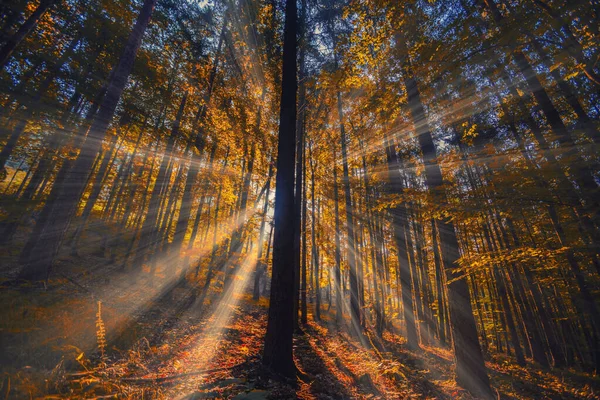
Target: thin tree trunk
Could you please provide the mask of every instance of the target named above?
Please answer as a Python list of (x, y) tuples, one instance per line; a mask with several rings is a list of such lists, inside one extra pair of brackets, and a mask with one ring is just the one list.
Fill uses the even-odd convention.
[(347, 150), (347, 139), (345, 131), (341, 92), (337, 92), (337, 104), (339, 123), (341, 145), (343, 173), (343, 182), (345, 197), (345, 209), (347, 228), (347, 237), (348, 251), (347, 255), (349, 268), (350, 280), (350, 305), (351, 325), (352, 333), (361, 338), (361, 321), (362, 321), (359, 303), (359, 294), (356, 255), (355, 242), (354, 213), (349, 178), (349, 172)]
[(99, 196), (104, 185), (103, 184), (109, 169), (109, 165), (112, 164), (113, 156), (119, 151), (116, 147), (116, 143), (118, 139), (118, 135), (113, 135), (108, 145), (108, 149), (104, 155), (102, 161), (91, 186), (91, 192), (86, 202), (86, 204), (74, 235), (72, 239), (73, 247), (76, 248), (78, 244), (79, 237), (85, 228), (94, 206)]
[(437, 231), (434, 219), (431, 219), (432, 240), (432, 244), (434, 255), (434, 260), (436, 275), (437, 301), (438, 311), (438, 318), (439, 322), (438, 327), (438, 336), (442, 346), (447, 344), (446, 338), (445, 305), (443, 297), (444, 288), (441, 262), (440, 258)]
[(336, 323), (339, 327), (343, 321), (344, 302), (343, 304), (343, 290), (341, 270), (341, 255), (340, 232), (339, 203), (339, 194), (336, 162), (337, 158), (334, 145), (333, 161), (334, 159), (333, 172), (333, 181), (335, 220), (335, 263), (336, 261), (335, 272), (336, 306)]
[(265, 227), (266, 223), (269, 201), (271, 177), (273, 169), (273, 163), (271, 162), (269, 166), (269, 170), (264, 203), (259, 233), (257, 262), (255, 267), (253, 291), (253, 298), (256, 302), (260, 297), (260, 283), (262, 276), (265, 272), (267, 263), (263, 261)]

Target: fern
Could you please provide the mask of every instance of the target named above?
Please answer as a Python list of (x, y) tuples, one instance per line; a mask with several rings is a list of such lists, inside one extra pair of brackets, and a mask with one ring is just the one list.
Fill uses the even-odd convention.
[(98, 301), (98, 310), (96, 316), (97, 317), (96, 322), (96, 331), (98, 350), (100, 354), (101, 360), (104, 361), (105, 359), (106, 339), (105, 335), (106, 333), (104, 323), (102, 319), (102, 305), (101, 301)]

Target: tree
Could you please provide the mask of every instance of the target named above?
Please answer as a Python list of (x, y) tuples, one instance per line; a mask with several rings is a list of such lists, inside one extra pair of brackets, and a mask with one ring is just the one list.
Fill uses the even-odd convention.
[(296, 111), (297, 69), (296, 60), (297, 8), (295, 0), (286, 0), (282, 73), (282, 79), (279, 128), (279, 138), (277, 154), (276, 192), (275, 199), (273, 245), (273, 265), (269, 313), (263, 356), (263, 364), (272, 371), (288, 378), (294, 378), (296, 371), (294, 363), (292, 346), (294, 322), (294, 238), (296, 227), (294, 223), (294, 167), (296, 140)]

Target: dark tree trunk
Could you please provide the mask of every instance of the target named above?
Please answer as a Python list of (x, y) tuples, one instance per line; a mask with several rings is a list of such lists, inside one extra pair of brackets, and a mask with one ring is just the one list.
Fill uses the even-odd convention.
[(304, 123), (306, 103), (305, 70), (305, 37), (306, 1), (302, 0), (300, 19), (298, 23), (298, 27), (300, 40), (299, 45), (300, 50), (299, 55), (299, 70), (298, 79), (300, 83), (298, 91), (298, 113), (296, 123), (296, 152), (295, 191), (294, 204), (295, 224), (299, 228), (295, 230), (294, 245), (295, 269), (295, 284), (296, 288), (294, 292), (296, 297), (294, 303), (295, 308), (294, 317), (295, 329), (299, 331), (299, 317), (301, 294), (301, 249), (302, 221), (306, 218), (302, 213), (302, 203), (306, 195), (303, 191), (303, 183), (304, 147), (305, 143), (304, 138)]
[(435, 224), (435, 220), (431, 219), (432, 240), (432, 244), (434, 255), (434, 259), (436, 275), (437, 301), (438, 311), (438, 335), (441, 345), (447, 345), (446, 336), (445, 305), (443, 295), (444, 291), (443, 278), (443, 274), (440, 257), (439, 250), (437, 230)]
[[(304, 143), (302, 147), (303, 155), (303, 187), (302, 191), (304, 194), (302, 201), (302, 216), (301, 227), (302, 237), (301, 260), (301, 320), (302, 324), (308, 324), (307, 305), (307, 288), (308, 284), (307, 279), (307, 234), (306, 230), (307, 226), (307, 168), (307, 161), (305, 156), (306, 150), (305, 142), (307, 141), (303, 136), (303, 141)], [(314, 184), (312, 194), (314, 203)]]
[(341, 271), (341, 254), (340, 231), (339, 204), (339, 192), (338, 187), (337, 166), (335, 161), (337, 158), (334, 145), (334, 152), (333, 157), (334, 161), (333, 170), (333, 187), (334, 195), (333, 197), (335, 213), (335, 259), (336, 265), (335, 270), (336, 310), (336, 323), (338, 326), (342, 324), (343, 320), (343, 289)]
[(293, 358), (294, 300), (294, 235), (297, 228), (294, 223), (294, 168), (296, 137), (296, 103), (297, 81), (296, 51), (297, 11), (296, 0), (286, 0), (283, 55), (282, 82), (278, 152), (277, 160), (276, 190), (274, 220), (273, 266), (268, 320), (263, 357), (263, 364), (272, 371), (288, 378), (294, 378), (296, 371)]
[(321, 301), (320, 272), (321, 274), (319, 254), (316, 235), (314, 227), (315, 227), (315, 222), (316, 214), (318, 213), (319, 207), (317, 204), (313, 203), (312, 223), (313, 227), (312, 240), (312, 255), (314, 266), (314, 280), (315, 302), (315, 321), (321, 321)]

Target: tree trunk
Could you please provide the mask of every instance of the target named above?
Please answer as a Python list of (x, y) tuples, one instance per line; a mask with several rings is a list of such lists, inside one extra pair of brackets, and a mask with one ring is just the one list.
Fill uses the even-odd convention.
[(337, 166), (335, 161), (337, 158), (334, 145), (333, 160), (334, 158), (333, 173), (333, 182), (335, 218), (335, 260), (336, 264), (335, 271), (336, 309), (336, 323), (339, 327), (343, 321), (344, 302), (343, 304), (343, 290), (341, 270), (341, 254), (340, 231), (339, 204), (339, 196), (337, 172)]
[(446, 336), (445, 305), (443, 296), (444, 290), (442, 269), (439, 251), (438, 238), (437, 230), (435, 224), (435, 220), (431, 219), (432, 240), (432, 244), (434, 255), (434, 260), (436, 275), (437, 301), (438, 311), (438, 335), (440, 343), (443, 345), (447, 345)]
[[(301, 260), (301, 320), (302, 324), (308, 324), (307, 305), (307, 288), (308, 284), (307, 279), (307, 234), (306, 230), (307, 226), (307, 170), (307, 161), (305, 156), (306, 150), (305, 143), (302, 147), (303, 155), (303, 187), (302, 191), (304, 194), (302, 202), (302, 222), (301, 227), (302, 237)], [(313, 193), (313, 202), (314, 200), (314, 190)], [(305, 142), (305, 136), (302, 141)]]
[(356, 337), (361, 337), (361, 312), (359, 304), (359, 294), (356, 256), (355, 241), (354, 215), (350, 185), (347, 149), (347, 137), (345, 132), (343, 106), (341, 92), (337, 91), (337, 106), (339, 123), (342, 157), (343, 179), (345, 198), (345, 209), (347, 228), (347, 237), (348, 251), (347, 256), (348, 260), (350, 285), (350, 302), (351, 330)]
[(280, 112), (279, 141), (278, 146), (274, 224), (273, 265), (269, 311), (263, 356), (263, 364), (272, 371), (291, 379), (295, 377), (296, 370), (293, 359), (294, 299), (294, 256), (294, 238), (296, 227), (294, 223), (294, 168), (296, 137), (296, 94), (297, 90), (296, 55), (297, 8), (295, 0), (286, 0), (284, 35), (282, 81)]
[(267, 263), (263, 261), (264, 243), (265, 228), (269, 203), (270, 187), (273, 168), (273, 163), (271, 162), (269, 166), (269, 170), (262, 216), (259, 233), (257, 262), (255, 267), (253, 291), (253, 300), (258, 301), (260, 297), (260, 283), (262, 276), (265, 272)]
[(113, 135), (108, 145), (108, 149), (102, 159), (102, 161), (94, 179), (93, 179), (91, 187), (91, 192), (88, 198), (76, 230), (72, 239), (74, 248), (77, 247), (79, 238), (85, 227), (92, 212), (94, 206), (101, 192), (106, 175), (110, 165), (113, 160), (113, 154), (117, 152), (116, 143), (118, 139), (118, 135)]

